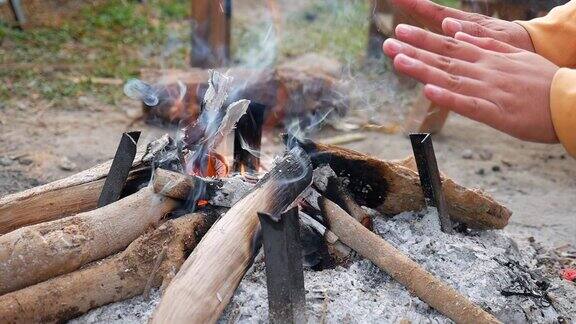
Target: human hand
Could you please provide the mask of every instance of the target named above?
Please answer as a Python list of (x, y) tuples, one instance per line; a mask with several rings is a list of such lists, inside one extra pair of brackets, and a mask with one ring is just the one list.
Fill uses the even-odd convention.
[(528, 33), (520, 24), (490, 17), (475, 13), (470, 13), (455, 9), (439, 5), (429, 0), (392, 0), (393, 5), (404, 13), (432, 31), (441, 32), (449, 36), (453, 36), (458, 32), (463, 32), (467, 34), (479, 37), (486, 37), (495, 39), (521, 49), (534, 52), (534, 48), (530, 37)]
[(467, 117), (486, 124), (520, 139), (537, 142), (552, 143), (558, 142), (551, 118), (550, 107), (550, 88), (554, 75), (559, 68), (548, 60), (534, 53), (519, 49), (490, 38), (480, 38), (457, 32), (454, 38), (438, 35), (420, 28), (407, 25), (399, 25), (396, 30), (398, 40), (390, 39), (386, 40), (383, 46), (385, 54), (394, 59), (394, 66), (398, 71), (425, 83), (424, 93), (427, 98), (437, 105), (447, 108)]

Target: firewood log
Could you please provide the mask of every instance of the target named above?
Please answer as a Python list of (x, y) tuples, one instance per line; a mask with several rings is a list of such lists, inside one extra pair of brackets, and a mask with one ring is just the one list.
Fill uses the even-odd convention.
[(257, 211), (275, 215), (285, 210), (311, 182), (312, 172), (309, 159), (299, 148), (295, 148), (278, 163), (254, 188), (249, 194), (231, 208), (208, 232), (191, 255), (185, 262), (176, 276), (167, 289), (151, 321), (153, 323), (211, 323), (216, 322), (231, 298), (240, 281), (252, 263), (253, 259), (261, 244), (258, 238), (260, 228)]
[[(5, 323), (61, 322), (80, 315), (96, 307), (130, 298), (145, 292), (147, 282), (151, 288), (166, 285), (180, 267), (189, 253), (216, 219), (216, 215), (204, 214), (191, 214), (164, 223), (154, 230), (142, 235), (128, 246), (124, 251), (104, 260), (98, 261), (80, 270), (51, 279), (26, 288), (0, 296), (0, 322)], [(166, 251), (162, 259), (158, 260), (162, 250)]]
[[(411, 163), (410, 159), (398, 162), (385, 161), (376, 159), (352, 150), (330, 145), (319, 144), (309, 140), (302, 140), (299, 145), (311, 155), (312, 162), (315, 167), (328, 163), (338, 176), (350, 179), (347, 189), (353, 194), (357, 202), (363, 205), (377, 210), (383, 214), (396, 214), (406, 211), (419, 211), (426, 205), (417, 172), (406, 167)], [(511, 215), (511, 211), (480, 190), (471, 190), (457, 184), (452, 179), (442, 176), (442, 186), (447, 199), (449, 213), (452, 220), (463, 223), (471, 228), (480, 229), (500, 229), (506, 226)]]
[[(342, 114), (346, 111), (348, 102), (344, 95), (345, 91), (339, 81), (342, 73), (342, 65), (337, 61), (314, 54), (307, 54), (284, 63), (273, 69), (262, 69), (228, 68), (221, 70), (233, 78), (230, 100), (247, 99), (253, 102), (266, 106), (265, 122), (266, 126), (274, 126), (293, 116), (300, 117), (308, 113), (333, 109), (336, 112)], [(200, 111), (200, 103), (206, 90), (208, 77), (208, 70), (200, 69), (189, 69), (185, 70), (143, 70), (141, 74), (144, 80), (156, 84), (159, 103), (153, 107), (143, 106), (148, 120), (158, 119), (173, 123), (181, 121), (188, 122), (195, 120), (198, 116)], [(186, 92), (182, 96), (178, 82), (186, 83)]]
[[(91, 210), (97, 207), (98, 199), (113, 160), (111, 160), (87, 170), (63, 179), (0, 198), (0, 235), (24, 226), (53, 220)], [(133, 167), (128, 179), (127, 185), (150, 175), (147, 164), (156, 151), (161, 150), (170, 140), (165, 136), (149, 145), (149, 148), (144, 147), (139, 150), (134, 160)]]
[(106, 257), (123, 249), (150, 227), (154, 225), (167, 213), (179, 204), (174, 200), (155, 194), (149, 186), (138, 192), (125, 198), (101, 208), (62, 219), (21, 228), (0, 237), (0, 295), (35, 284), (59, 275), (73, 271), (90, 262)]
[(335, 233), (342, 242), (372, 262), (410, 290), (414, 294), (429, 305), (448, 317), (458, 323), (500, 323), (497, 319), (473, 303), (457, 291), (430, 273), (382, 238), (364, 227), (335, 203), (325, 198), (320, 198), (319, 204), (322, 209), (325, 218), (329, 224), (329, 228)]

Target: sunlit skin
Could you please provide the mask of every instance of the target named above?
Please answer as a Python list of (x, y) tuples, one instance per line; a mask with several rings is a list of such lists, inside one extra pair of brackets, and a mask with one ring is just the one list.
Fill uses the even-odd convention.
[[(428, 99), (459, 114), (488, 125), (523, 140), (547, 143), (557, 143), (558, 139), (555, 133), (550, 112), (550, 87), (558, 67), (546, 59), (534, 53), (491, 38), (472, 36), (463, 32), (455, 32), (454, 38), (440, 35), (410, 25), (399, 25), (396, 30), (397, 40), (389, 39), (383, 44), (384, 53), (394, 60), (394, 69), (416, 79), (425, 84), (424, 93)], [(446, 20), (439, 22), (447, 13), (462, 15), (461, 11), (445, 8), (438, 12), (438, 5), (430, 5), (428, 1), (404, 0), (394, 0), (407, 6), (413, 2), (418, 9), (412, 10), (416, 15), (428, 9), (436, 11), (428, 15), (419, 14), (420, 20), (429, 23), (431, 27), (443, 27), (445, 31), (450, 29)], [(522, 45), (518, 37), (512, 37), (518, 46)]]

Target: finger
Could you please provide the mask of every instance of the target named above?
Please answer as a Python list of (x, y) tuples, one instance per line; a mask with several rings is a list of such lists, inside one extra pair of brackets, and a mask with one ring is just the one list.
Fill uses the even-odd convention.
[(495, 30), (493, 29), (487, 28), (478, 23), (464, 20), (450, 18), (446, 18), (442, 23), (442, 29), (445, 34), (452, 37), (458, 32), (463, 32), (474, 36), (481, 37), (488, 37), (498, 39), (503, 39), (506, 35), (504, 32)]
[(446, 18), (450, 17), (460, 19), (465, 19), (467, 13), (459, 10), (439, 5), (431, 1), (425, 0), (392, 0), (393, 5), (401, 10), (405, 14), (428, 28), (436, 32), (442, 32), (442, 21)]
[(492, 51), (496, 52), (505, 53), (517, 53), (522, 51), (522, 50), (510, 45), (492, 38), (485, 38), (477, 37), (461, 32), (455, 33), (455, 38), (461, 41), (466, 42), (481, 48)]
[(396, 31), (396, 38), (418, 48), (442, 55), (470, 62), (476, 62), (485, 55), (484, 50), (471, 44), (457, 40), (453, 38), (436, 34), (417, 27), (402, 24), (397, 26)]
[(383, 50), (385, 54), (393, 59), (399, 54), (403, 54), (450, 74), (469, 77), (476, 79), (480, 79), (484, 74), (482, 69), (471, 63), (456, 59), (440, 55), (419, 49), (407, 44), (394, 39), (388, 38), (383, 45)]
[(418, 60), (409, 57), (403, 54), (398, 54), (394, 60), (394, 66), (396, 70), (411, 77), (416, 79), (421, 82), (427, 84), (433, 84), (452, 91), (466, 95), (477, 95), (485, 91), (485, 85), (481, 82), (477, 80), (463, 76), (453, 75), (428, 65)]
[(424, 88), (424, 94), (429, 100), (441, 107), (449, 109), (459, 114), (469, 118), (492, 126), (498, 129), (499, 120), (500, 118), (498, 113), (499, 109), (494, 103), (480, 97), (463, 95), (428, 83)]

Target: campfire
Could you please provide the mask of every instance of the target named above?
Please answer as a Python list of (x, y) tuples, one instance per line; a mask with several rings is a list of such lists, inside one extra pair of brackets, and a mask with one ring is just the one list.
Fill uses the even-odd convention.
[[(127, 91), (133, 97), (143, 100), (152, 114), (176, 113), (168, 118), (181, 121), (181, 130), (174, 139), (167, 135), (136, 149), (139, 133), (128, 133), (123, 136), (114, 160), (67, 178), (0, 199), (0, 322), (64, 321), (97, 307), (143, 294), (147, 296), (153, 288), (160, 287), (164, 294), (152, 318), (153, 323), (194, 322), (216, 322), (220, 317), (263, 246), (265, 257), (270, 317), (272, 321), (305, 322), (305, 310), (303, 265), (319, 270), (347, 264), (357, 254), (369, 260), (434, 309), (457, 322), (499, 322), (495, 317), (372, 231), (375, 213), (386, 216), (434, 207), (444, 233), (503, 229), (512, 213), (482, 191), (467, 189), (438, 172), (431, 145), (416, 151), (416, 157), (398, 161), (384, 161), (341, 147), (318, 143), (294, 133), (284, 135), (285, 150), (273, 162), (260, 160), (262, 128), (277, 102), (265, 104), (238, 98), (237, 83), (227, 75), (211, 70), (199, 107), (192, 105), (190, 84), (170, 86), (158, 100), (159, 89), (138, 81), (129, 83)], [(219, 146), (229, 135), (234, 137), (234, 153), (230, 158), (218, 150)]]

